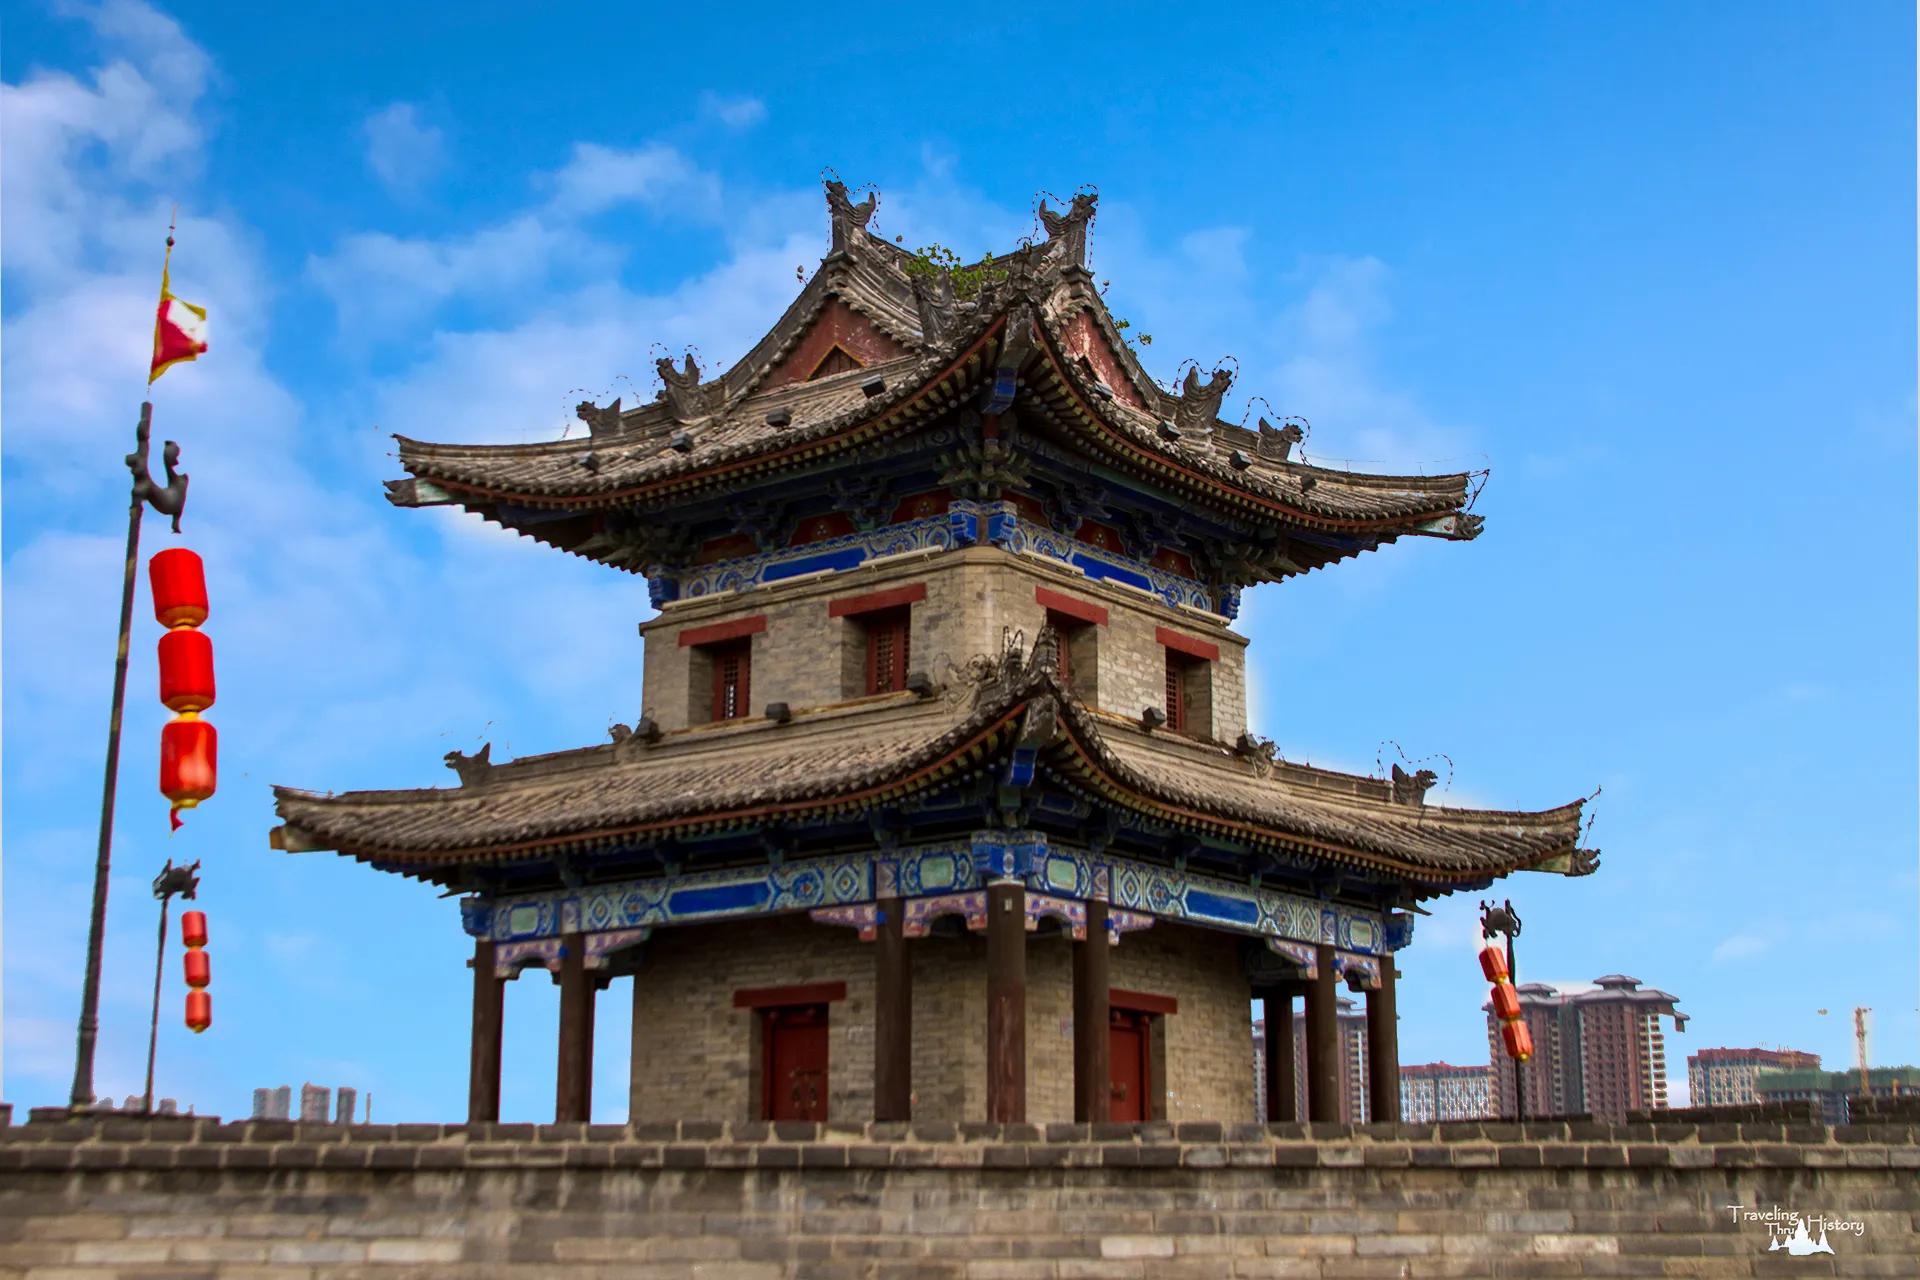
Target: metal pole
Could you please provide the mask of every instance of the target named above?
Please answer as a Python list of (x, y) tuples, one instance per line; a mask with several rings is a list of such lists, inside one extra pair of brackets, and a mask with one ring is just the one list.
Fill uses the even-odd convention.
[[(140, 482), (141, 476), (136, 476), (131, 502), (107, 752), (81, 1014), (79, 1019), (76, 1067), (69, 1104), (76, 1111), (94, 1103), (94, 1069), (104, 929), (111, 858), (112, 824), (115, 799), (139, 539), (145, 499)], [(142, 404), (138, 435), (143, 463), (152, 410), (151, 401)]]
[(157, 1040), (157, 1027), (163, 979), (164, 954), (166, 943), (168, 918), (171, 894), (161, 894), (161, 908), (149, 1048), (143, 1109), (146, 1115), (151, 1115), (153, 1110), (153, 1086)]
[(111, 713), (81, 1015), (78, 1024), (76, 1066), (69, 1104), (75, 1111), (89, 1107), (94, 1103), (94, 1064), (98, 1027), (99, 993), (115, 799), (138, 548), (144, 504), (151, 502), (157, 511), (171, 516), (177, 534), (189, 478), (174, 471), (179, 447), (168, 441), (162, 455), (169, 482), (162, 487), (152, 482), (148, 462), (152, 403), (143, 402), (136, 430), (137, 450), (124, 459), (132, 477), (129, 527)]

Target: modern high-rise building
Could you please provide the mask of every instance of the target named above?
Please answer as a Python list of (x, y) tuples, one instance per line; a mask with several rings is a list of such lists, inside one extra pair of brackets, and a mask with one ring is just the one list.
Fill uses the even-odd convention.
[(1487, 1066), (1461, 1066), (1440, 1062), (1431, 1064), (1402, 1065), (1401, 1072), (1402, 1119), (1410, 1124), (1484, 1119), (1491, 1115), (1491, 1072)]
[[(1339, 1083), (1339, 1123), (1364, 1123), (1370, 1120), (1367, 1092), (1369, 1061), (1365, 1013), (1356, 1011), (1355, 1002), (1343, 996), (1337, 999)], [(1295, 1116), (1307, 1117), (1306, 1027), (1304, 1009), (1294, 1012)], [(1255, 1021), (1253, 1035), (1256, 1072), (1256, 1116), (1266, 1116), (1265, 1021), (1263, 1017)]]
[(1818, 1070), (1821, 1062), (1820, 1055), (1785, 1049), (1737, 1048), (1706, 1048), (1687, 1058), (1690, 1106), (1743, 1105), (1756, 1103), (1755, 1078), (1761, 1072)]
[(1837, 1125), (1849, 1122), (1847, 1098), (1864, 1094), (1876, 1097), (1892, 1097), (1920, 1093), (1920, 1071), (1910, 1066), (1871, 1068), (1863, 1087), (1861, 1072), (1857, 1068), (1839, 1072), (1829, 1072), (1811, 1068), (1760, 1072), (1754, 1078), (1755, 1100), (1760, 1102), (1814, 1100), (1820, 1103), (1825, 1123)]
[[(1565, 994), (1546, 984), (1528, 983), (1517, 987), (1523, 1016), (1533, 1039), (1534, 1054), (1521, 1073), (1527, 1116), (1590, 1114), (1598, 1119), (1624, 1123), (1629, 1112), (1667, 1107), (1667, 1068), (1660, 1016), (1672, 1017), (1678, 1032), (1688, 1018), (1675, 1010), (1676, 997), (1655, 989), (1640, 990), (1640, 980), (1612, 973), (1596, 979), (1592, 989)], [(1499, 1025), (1488, 1003), (1488, 1038), (1498, 1114), (1511, 1117), (1517, 1113), (1515, 1066), (1502, 1047)]]

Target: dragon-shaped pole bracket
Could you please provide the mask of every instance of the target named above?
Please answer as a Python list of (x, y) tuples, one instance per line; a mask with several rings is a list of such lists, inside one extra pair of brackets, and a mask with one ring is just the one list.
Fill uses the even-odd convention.
[(168, 481), (164, 486), (155, 484), (149, 472), (149, 444), (152, 409), (151, 402), (143, 403), (136, 431), (136, 451), (125, 456), (125, 462), (132, 476), (133, 502), (150, 504), (156, 512), (171, 517), (173, 533), (179, 533), (189, 479), (188, 474), (175, 472), (180, 450), (178, 444), (170, 440), (163, 443), (162, 462)]

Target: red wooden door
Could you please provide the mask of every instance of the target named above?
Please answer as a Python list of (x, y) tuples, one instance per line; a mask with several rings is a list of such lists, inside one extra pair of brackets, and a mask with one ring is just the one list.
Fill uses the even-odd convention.
[(827, 1117), (828, 1067), (827, 1008), (822, 1005), (769, 1009), (765, 1016), (764, 1113), (769, 1120), (825, 1121)]
[(1110, 1018), (1111, 1101), (1110, 1117), (1113, 1122), (1139, 1122), (1147, 1119), (1146, 1092), (1150, 1078), (1147, 1064), (1148, 1032), (1146, 1016), (1114, 1008)]

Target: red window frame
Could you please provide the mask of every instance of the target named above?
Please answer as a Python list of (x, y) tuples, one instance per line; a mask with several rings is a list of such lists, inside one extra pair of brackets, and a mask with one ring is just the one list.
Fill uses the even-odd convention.
[(1186, 686), (1186, 677), (1190, 660), (1169, 648), (1166, 652), (1165, 683), (1165, 702), (1166, 728), (1178, 732), (1186, 732), (1189, 726), (1188, 701)]
[(863, 619), (866, 635), (866, 684), (868, 695), (904, 690), (910, 659), (910, 608), (901, 606), (868, 614)]
[(750, 714), (751, 639), (744, 638), (708, 647), (707, 651), (713, 665), (713, 686), (712, 721), (718, 722), (744, 718)]
[(1046, 616), (1048, 626), (1052, 628), (1057, 635), (1058, 675), (1060, 684), (1068, 690), (1072, 690), (1072, 676), (1070, 652), (1072, 634), (1076, 628), (1085, 624), (1080, 619), (1069, 616), (1056, 610), (1049, 610)]

